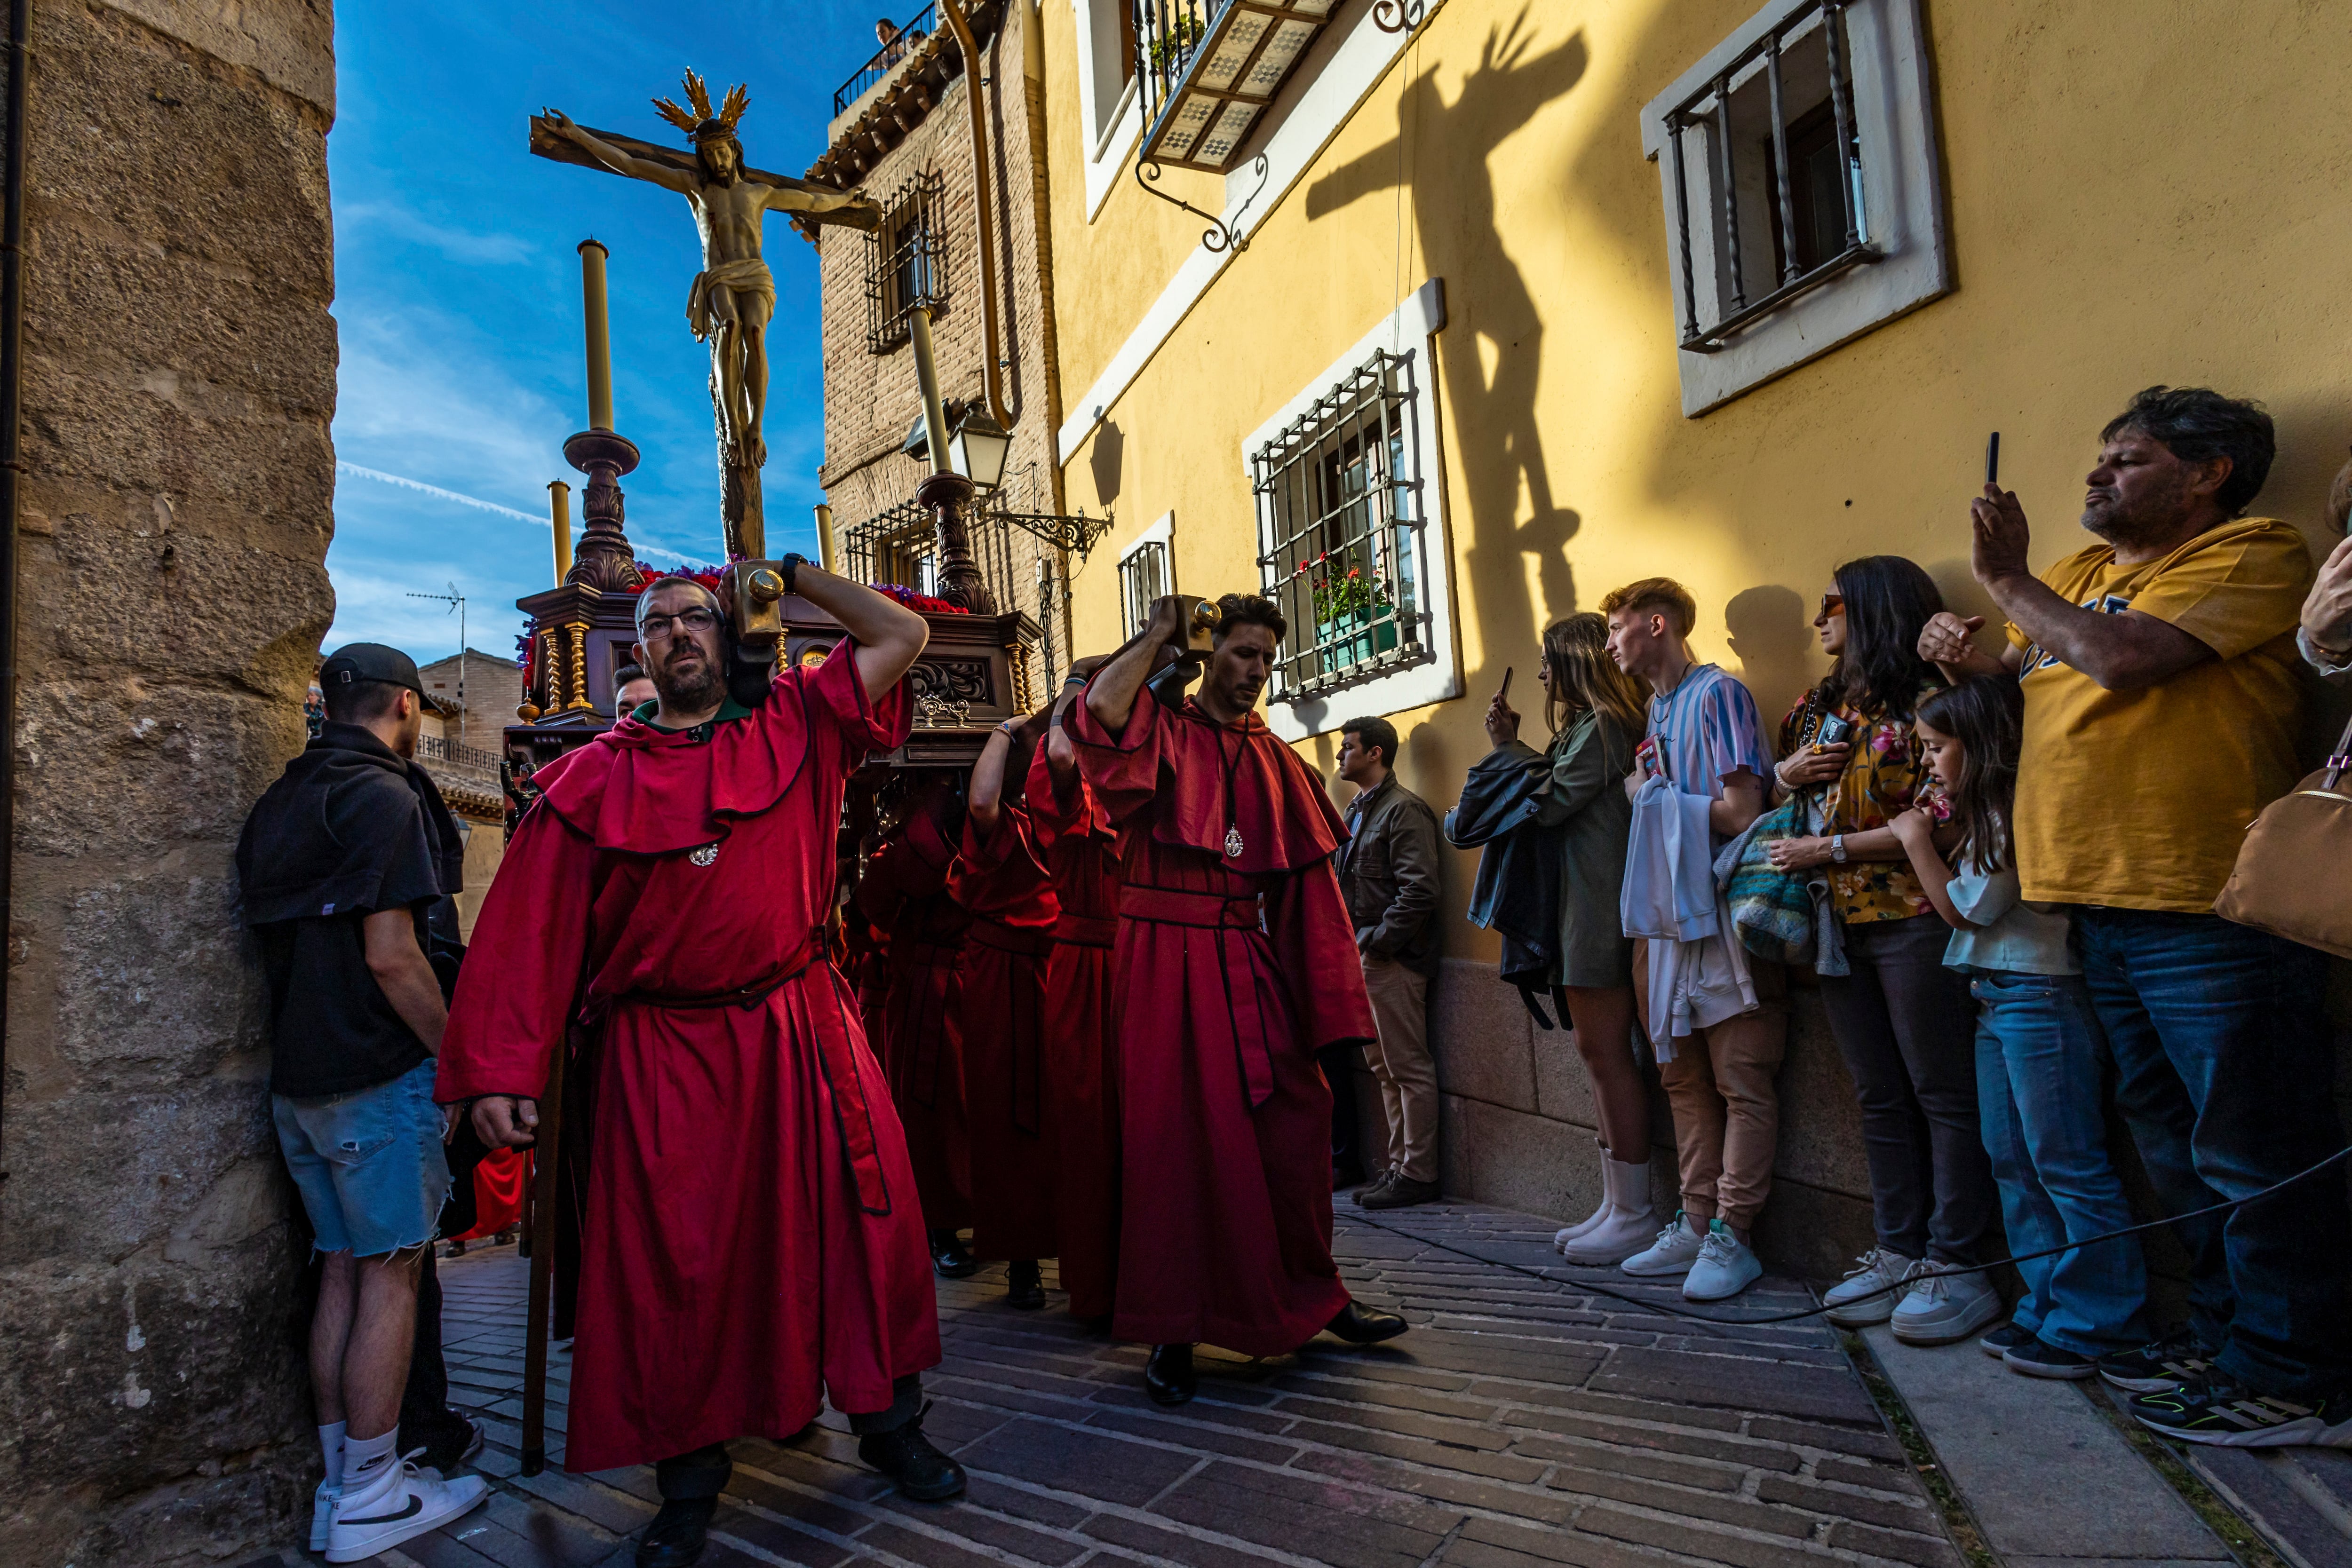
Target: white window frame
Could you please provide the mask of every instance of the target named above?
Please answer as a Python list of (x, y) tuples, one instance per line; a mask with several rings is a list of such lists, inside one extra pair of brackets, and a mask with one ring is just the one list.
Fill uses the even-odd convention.
[(1115, 577), (1119, 593), (1123, 638), (1131, 638), (1143, 629), (1140, 625), (1127, 623), (1129, 618), (1127, 601), (1125, 568), (1129, 560), (1149, 547), (1157, 544), (1162, 550), (1167, 570), (1164, 593), (1178, 592), (1172, 538), (1173, 513), (1171, 509), (1119, 549), (1117, 559)]
[(1454, 559), (1447, 512), (1434, 338), (1446, 321), (1442, 279), (1428, 279), (1246, 438), (1241, 453), (1244, 482), (1255, 487), (1255, 475), (1250, 459), (1301, 418), (1335, 383), (1353, 374), (1378, 350), (1408, 361), (1413, 394), (1401, 411), (1419, 478), (1417, 542), (1421, 551), (1423, 632), (1432, 657), (1387, 674), (1289, 701), (1271, 691), (1265, 713), (1268, 727), (1287, 742), (1337, 731), (1348, 720), (1390, 715), (1449, 700), (1462, 694), (1460, 651), (1453, 593)]
[(1076, 17), (1087, 216), (1091, 224), (1108, 197), (1143, 130), (1139, 85), (1135, 77), (1124, 75), (1119, 30), (1131, 0), (1072, 0)]
[[(1666, 235), (1671, 310), (1685, 417), (1696, 417), (1948, 293), (1953, 286), (1937, 145), (1932, 74), (1918, 0), (1851, 0), (1844, 5), (1853, 126), (1862, 165), (1864, 236), (1879, 248), (1881, 258), (1853, 267), (1735, 333), (1730, 342), (1710, 353), (1680, 347), (1685, 324), (1684, 239), (1665, 117), (1705, 89), (1734, 58), (1811, 0), (1771, 0), (1643, 109), (1641, 129), (1644, 155), (1658, 166)], [(1720, 234), (1721, 198), (1706, 137), (1685, 131), (1685, 164), (1691, 228), (1711, 237)], [(1692, 264), (1703, 327), (1716, 317), (1716, 243), (1694, 246)]]

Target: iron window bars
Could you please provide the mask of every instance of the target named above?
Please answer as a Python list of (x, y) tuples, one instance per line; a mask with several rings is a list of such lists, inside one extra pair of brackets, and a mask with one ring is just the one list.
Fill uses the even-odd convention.
[(1276, 653), (1276, 700), (1291, 700), (1433, 658), (1421, 609), (1423, 488), (1412, 422), (1412, 358), (1377, 350), (1250, 457), (1258, 507), (1263, 590), (1282, 612), (1287, 627)]
[(941, 212), (944, 182), (937, 172), (926, 171), (914, 175), (882, 199), (884, 219), (869, 235), (866, 285), (868, 350), (875, 354), (887, 353), (909, 340), (911, 311), (919, 306), (940, 313), (949, 302), (949, 280)]
[[(1682, 246), (1683, 349), (1702, 353), (1722, 350), (1740, 329), (1854, 267), (1879, 259), (1881, 253), (1868, 237), (1844, 17), (1846, 0), (1808, 0), (1792, 9), (1665, 117)], [(1761, 200), (1772, 244), (1771, 271), (1760, 296), (1750, 300), (1741, 217), (1740, 122), (1755, 120), (1751, 99), (1760, 73), (1766, 99), (1762, 112), (1769, 126), (1757, 151), (1764, 164)], [(1721, 224), (1707, 223), (1694, 235), (1685, 133), (1698, 135), (1712, 174), (1712, 192)], [(1824, 101), (1790, 118), (1785, 65), (1802, 48), (1807, 68), (1817, 38), (1826, 89)], [(1709, 243), (1719, 283), (1717, 319), (1702, 329), (1693, 251), (1699, 243)]]
[(1222, 172), (1235, 162), (1246, 136), (1334, 9), (1335, 0), (1131, 0), (1136, 68), (1146, 130), (1138, 161)]
[(1142, 542), (1118, 562), (1125, 637), (1131, 638), (1141, 631), (1150, 619), (1154, 602), (1173, 591), (1167, 542), (1151, 538)]
[(902, 60), (936, 28), (935, 5), (926, 5), (898, 30), (891, 42), (884, 46), (833, 94), (833, 114), (837, 118)]

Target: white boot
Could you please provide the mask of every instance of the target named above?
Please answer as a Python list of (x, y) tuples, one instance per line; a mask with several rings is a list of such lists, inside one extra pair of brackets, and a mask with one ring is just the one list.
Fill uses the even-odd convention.
[(1612, 1196), (1611, 1211), (1602, 1223), (1565, 1244), (1562, 1254), (1569, 1263), (1589, 1266), (1615, 1265), (1648, 1249), (1654, 1242), (1659, 1223), (1651, 1201), (1651, 1170), (1647, 1165), (1619, 1162), (1612, 1157), (1604, 1161), (1604, 1181)]
[(1602, 1225), (1609, 1218), (1616, 1199), (1614, 1182), (1615, 1163), (1610, 1158), (1606, 1146), (1602, 1145), (1601, 1178), (1602, 1197), (1599, 1207), (1584, 1219), (1557, 1231), (1551, 1241), (1556, 1250), (1562, 1249), (1570, 1242)]

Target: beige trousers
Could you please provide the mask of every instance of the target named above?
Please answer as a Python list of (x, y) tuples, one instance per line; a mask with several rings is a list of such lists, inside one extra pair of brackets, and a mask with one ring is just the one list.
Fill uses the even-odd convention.
[(1389, 957), (1360, 954), (1363, 975), (1378, 1033), (1377, 1040), (1366, 1048), (1366, 1060), (1380, 1085), (1387, 1126), (1386, 1166), (1412, 1180), (1434, 1183), (1438, 1177), (1439, 1092), (1432, 1058), (1426, 1042), (1425, 976)]
[[(1675, 1059), (1659, 1066), (1674, 1121), (1683, 1209), (1701, 1224), (1719, 1216), (1727, 1226), (1744, 1231), (1751, 1230), (1769, 1194), (1777, 1147), (1778, 1116), (1777, 1075), (1785, 1055), (1789, 1022), (1783, 972), (1777, 965), (1751, 960), (1751, 974), (1760, 1001), (1758, 1009), (1675, 1040)], [(1636, 998), (1646, 1001), (1647, 987), (1640, 982), (1648, 945), (1642, 943), (1636, 956)]]

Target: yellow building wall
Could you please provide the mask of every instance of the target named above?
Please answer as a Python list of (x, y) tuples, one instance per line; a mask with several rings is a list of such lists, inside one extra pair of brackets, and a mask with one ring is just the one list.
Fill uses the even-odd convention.
[[(2033, 0), (1933, 0), (1926, 6), (1957, 288), (1949, 295), (1695, 421), (1682, 415), (1659, 175), (1640, 151), (1639, 110), (1754, 11), (1748, 0), (1448, 0), (1109, 413), (1119, 459), (1107, 463), (1099, 429), (1066, 468), (1068, 506), (1115, 509), (1118, 526), (1072, 576), (1076, 649), (1103, 651), (1120, 641), (1117, 549), (1171, 509), (1179, 585), (1203, 593), (1256, 588), (1255, 521), (1241, 443), (1426, 277), (1442, 278), (1449, 314), (1436, 353), (1465, 697), (1399, 715), (1402, 779), (1444, 810), (1486, 744), (1480, 716), (1506, 665), (1516, 666), (1527, 737), (1542, 744), (1535, 648), (1541, 626), (1638, 576), (1674, 574), (1700, 601), (1697, 651), (1747, 677), (1771, 722), (1822, 668), (1809, 620), (1835, 562), (1864, 553), (1905, 553), (1927, 566), (1958, 609), (1983, 608), (1968, 571), (1967, 515), (1988, 430), (2003, 432), (2003, 474), (2034, 520), (2037, 565), (2080, 547), (2080, 486), (2102, 423), (2148, 383), (2204, 383), (2265, 402), (2279, 422), (2280, 460), (2255, 509), (2314, 529), (2352, 423), (2352, 124), (2332, 108), (2352, 68), (2352, 34), (2332, 5), (2192, 0), (2050, 6)], [(1072, 411), (1200, 235), (1200, 224), (1137, 189), (1131, 168), (1093, 222), (1086, 214), (1073, 24), (1066, 0), (1046, 0), (1046, 55), (1061, 381)], [(1222, 206), (1220, 182), (1171, 171), (1165, 183), (1203, 207)], [(1492, 957), (1486, 936), (1449, 920), (1455, 956)], [(1337, 735), (1301, 747), (1328, 773)], [(1457, 916), (1469, 886), (1466, 860), (1447, 886)]]

